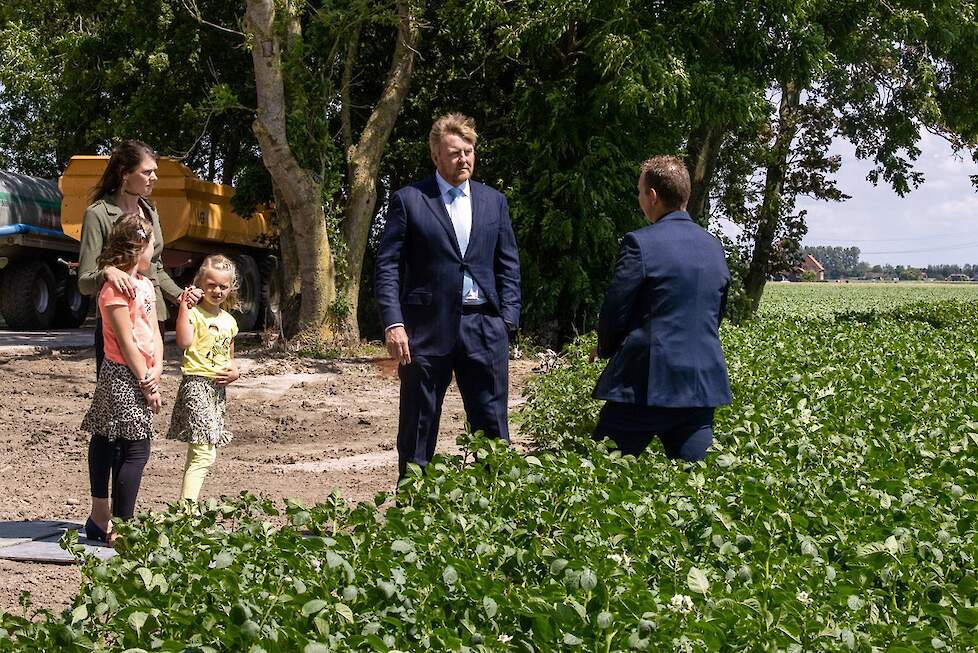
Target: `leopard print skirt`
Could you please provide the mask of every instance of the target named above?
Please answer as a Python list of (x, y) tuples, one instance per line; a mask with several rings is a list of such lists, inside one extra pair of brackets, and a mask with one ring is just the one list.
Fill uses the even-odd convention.
[(81, 430), (102, 436), (111, 441), (120, 439), (127, 440), (149, 439), (155, 436), (152, 413), (144, 398), (136, 378), (127, 366), (105, 359), (100, 371), (91, 406), (82, 421)]
[(184, 375), (178, 390), (167, 438), (194, 444), (205, 444), (222, 446), (231, 441), (232, 435), (225, 426), (226, 396), (226, 387), (217, 385), (211, 378), (192, 375)]

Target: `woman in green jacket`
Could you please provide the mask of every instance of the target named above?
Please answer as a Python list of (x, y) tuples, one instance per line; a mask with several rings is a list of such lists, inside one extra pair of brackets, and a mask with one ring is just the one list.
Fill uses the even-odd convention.
[[(104, 283), (109, 283), (122, 293), (134, 298), (135, 290), (128, 274), (113, 267), (99, 268), (97, 262), (112, 226), (119, 217), (126, 213), (140, 213), (152, 222), (156, 242), (151, 266), (146, 275), (153, 283), (156, 291), (157, 316), (161, 322), (167, 319), (168, 312), (165, 299), (175, 304), (184, 291), (170, 277), (164, 269), (160, 259), (164, 244), (158, 213), (148, 198), (157, 179), (157, 155), (149, 146), (139, 140), (126, 140), (114, 148), (102, 177), (92, 192), (92, 204), (87, 208), (83, 218), (78, 271), (78, 287), (82, 294), (96, 296)], [(96, 370), (100, 370), (104, 356), (101, 325), (97, 323), (95, 332)], [(147, 384), (157, 387), (162, 371), (162, 361), (152, 371)], [(201, 292), (196, 289), (188, 289), (193, 301), (199, 299)]]
[[(116, 221), (125, 214), (140, 214), (151, 223), (155, 244), (150, 266), (144, 275), (153, 282), (156, 296), (156, 314), (161, 322), (166, 319), (167, 309), (164, 298), (176, 303), (181, 297), (195, 304), (202, 292), (192, 287), (182, 290), (164, 270), (160, 258), (164, 243), (157, 211), (148, 199), (157, 180), (157, 155), (146, 144), (136, 140), (126, 140), (114, 148), (102, 177), (92, 193), (92, 203), (86, 210), (83, 220), (78, 272), (78, 287), (83, 294), (97, 296), (106, 282), (131, 299), (137, 295), (132, 275), (113, 266), (99, 267), (98, 260)], [(120, 516), (117, 504), (119, 492), (134, 497), (149, 455), (149, 441), (145, 439), (141, 446), (93, 433), (88, 450), (89, 473), (92, 490), (92, 510), (86, 526), (86, 536), (109, 543), (111, 539), (107, 526), (113, 515)], [(150, 395), (158, 389), (163, 366), (161, 355), (144, 379), (138, 380), (139, 388)], [(101, 370), (104, 354), (103, 328), (99, 318), (95, 331), (96, 367), (97, 373)], [(96, 496), (100, 487), (111, 479), (111, 497)]]

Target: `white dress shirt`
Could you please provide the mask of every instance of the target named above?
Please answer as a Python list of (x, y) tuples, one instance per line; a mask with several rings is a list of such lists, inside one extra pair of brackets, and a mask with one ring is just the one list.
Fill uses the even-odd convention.
[[(464, 257), (471, 235), (472, 223), (472, 210), (470, 190), (470, 185), (468, 180), (457, 186), (453, 194), (453, 186), (443, 179), (440, 173), (436, 172), (436, 180), (441, 192), (441, 197), (452, 223), (461, 252)], [(462, 303), (466, 305), (480, 305), (486, 301), (482, 292), (478, 285), (467, 272), (463, 272)]]

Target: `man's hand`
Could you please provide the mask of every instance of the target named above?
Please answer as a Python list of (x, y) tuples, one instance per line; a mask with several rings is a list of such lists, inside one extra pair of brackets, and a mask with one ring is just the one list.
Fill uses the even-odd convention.
[(182, 303), (186, 304), (187, 308), (192, 308), (199, 302), (202, 297), (203, 293), (202, 289), (196, 287), (191, 285), (184, 289), (183, 293), (178, 298), (178, 304)]
[(231, 362), (228, 367), (216, 373), (214, 379), (216, 385), (221, 386), (225, 386), (235, 381), (241, 376), (237, 366), (235, 362)]
[(406, 365), (411, 363), (411, 359), (408, 338), (405, 328), (402, 326), (396, 326), (387, 330), (385, 334), (386, 346), (391, 358), (398, 360), (401, 365)]
[(124, 272), (113, 266), (107, 266), (102, 271), (105, 281), (113, 286), (116, 290), (130, 299), (135, 299), (135, 287), (131, 276)]

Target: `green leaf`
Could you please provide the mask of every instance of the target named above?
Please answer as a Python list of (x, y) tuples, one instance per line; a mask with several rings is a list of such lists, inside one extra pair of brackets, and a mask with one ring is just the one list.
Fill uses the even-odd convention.
[(449, 565), (444, 568), (442, 575), (442, 578), (445, 583), (450, 586), (454, 585), (458, 580), (458, 574), (456, 570), (452, 565)]
[(582, 640), (578, 637), (570, 633), (565, 633), (562, 640), (565, 645), (572, 646), (577, 646), (582, 644)]
[(333, 606), (338, 614), (349, 623), (354, 623), (354, 615), (352, 609), (344, 603), (338, 603)]
[(414, 549), (413, 543), (402, 539), (398, 539), (393, 541), (391, 545), (391, 551), (398, 553), (408, 553)]
[(149, 617), (148, 613), (140, 611), (136, 611), (128, 616), (127, 622), (133, 627), (137, 634), (137, 636), (141, 636), (141, 630)]
[(306, 602), (301, 609), (303, 615), (307, 616), (307, 617), (319, 612), (325, 608), (327, 604), (326, 600), (318, 599), (313, 599)]
[(483, 608), (487, 618), (491, 619), (495, 617), (498, 611), (498, 607), (496, 601), (490, 597), (484, 597), (483, 602)]
[(959, 622), (967, 626), (978, 626), (978, 608), (970, 607), (959, 607), (956, 612), (956, 616)]
[(580, 587), (587, 592), (594, 590), (597, 585), (597, 577), (594, 571), (588, 568), (584, 568), (580, 573), (579, 580)]
[(687, 574), (687, 583), (689, 590), (695, 593), (705, 594), (709, 591), (710, 584), (705, 572), (695, 566), (690, 568), (689, 572)]
[(138, 567), (136, 571), (143, 583), (146, 589), (152, 589), (153, 583), (153, 574), (148, 568), (144, 567)]
[(88, 609), (86, 605), (82, 604), (74, 608), (71, 613), (71, 624), (74, 625), (81, 621), (87, 619), (89, 614)]

